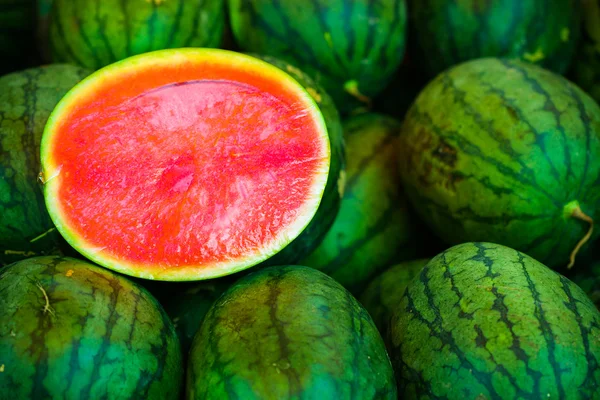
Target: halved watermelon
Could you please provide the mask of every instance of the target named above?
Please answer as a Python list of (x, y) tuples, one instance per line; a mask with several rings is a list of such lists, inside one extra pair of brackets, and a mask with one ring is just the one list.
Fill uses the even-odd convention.
[(331, 154), (329, 138), (322, 114), (308, 92), (288, 74), (270, 64), (251, 56), (225, 50), (189, 48), (151, 52), (129, 58), (97, 71), (72, 89), (55, 108), (46, 125), (41, 144), (41, 160), (45, 200), (50, 215), (58, 230), (77, 251), (100, 265), (133, 276), (150, 279), (178, 281), (206, 279), (230, 274), (260, 263), (280, 251), (297, 237), (311, 221), (322, 199), (330, 167)]

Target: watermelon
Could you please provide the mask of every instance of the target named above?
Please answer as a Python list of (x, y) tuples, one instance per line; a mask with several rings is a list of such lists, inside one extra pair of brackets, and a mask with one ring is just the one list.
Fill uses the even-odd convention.
[(417, 254), (417, 239), (416, 225), (410, 216), (407, 206), (407, 201), (402, 192), (397, 164), (397, 139), (402, 125), (393, 118), (373, 113), (364, 113), (350, 118), (344, 122), (344, 135), (346, 143), (347, 167), (345, 190), (340, 209), (335, 221), (318, 248), (299, 263), (321, 270), (334, 278), (353, 293), (359, 292), (370, 279), (384, 268), (395, 263), (412, 258)]
[(0, 155), (0, 233), (0, 265), (8, 264), (30, 256), (59, 253), (64, 242), (52, 223), (45, 206), (42, 191), (37, 181), (40, 169), (39, 148), (43, 129), (49, 115), (60, 99), (77, 83), (90, 73), (82, 68), (68, 65), (52, 65), (44, 67), (33, 68), (0, 77)]
[(399, 386), (399, 397), (407, 399), (456, 398), (475, 399), (540, 399), (545, 398), (594, 399), (600, 397), (600, 313), (577, 285), (525, 254), (501, 245), (482, 242), (469, 242), (451, 248), (433, 258), (411, 282), (392, 313), (390, 330), (392, 344), (391, 355)]
[(147, 291), (119, 275), (83, 261), (66, 257), (44, 256), (25, 259), (4, 268), (0, 272), (0, 384), (2, 399), (177, 399), (182, 388), (183, 368), (179, 342), (172, 324), (163, 309)]
[(433, 76), (452, 66), (468, 60), (487, 57), (506, 58), (516, 58), (548, 68), (558, 73), (565, 73), (571, 62), (580, 36), (581, 0), (465, 0), (461, 1), (447, 0), (411, 0), (409, 8), (409, 18), (411, 22), (411, 49), (421, 65)]
[(397, 304), (399, 304), (405, 289), (412, 279), (419, 274), (421, 270), (429, 260), (428, 258), (420, 259), (403, 262), (390, 267), (374, 278), (368, 285), (359, 298), (360, 302), (370, 314), (375, 324), (385, 340), (386, 339), (391, 315)]
[(224, 30), (225, 18), (224, 0), (176, 1), (154, 0), (106, 0), (100, 1), (78, 0), (54, 0), (49, 18), (49, 41), (53, 61), (73, 63), (92, 69), (97, 69), (130, 56), (161, 49), (187, 47), (220, 47)]
[(600, 103), (600, 0), (583, 0), (584, 12), (583, 37), (573, 64), (572, 78), (578, 85), (592, 96), (596, 101)]
[(180, 288), (168, 298), (164, 299), (162, 303), (174, 326), (180, 341), (183, 354), (186, 356), (189, 351), (194, 336), (198, 330), (205, 316), (209, 309), (215, 301), (233, 282), (229, 277), (191, 284), (187, 284), (185, 288)]
[(405, 0), (315, 0), (310, 2), (258, 0), (228, 0), (229, 12), (233, 34), (240, 47), (246, 51), (275, 56), (297, 67), (312, 77), (331, 95), (340, 111), (347, 112), (359, 106), (369, 105), (372, 97), (382, 91), (391, 80), (404, 55), (406, 27), (406, 9)]
[(24, 68), (36, 59), (35, 53), (31, 51), (34, 47), (35, 39), (34, 27), (35, 19), (35, 10), (33, 1), (25, 0), (0, 0), (0, 75)]
[(308, 91), (287, 73), (257, 58), (225, 50), (188, 48), (156, 51), (132, 57), (99, 70), (74, 87), (57, 106), (48, 120), (42, 140), (41, 159), (45, 201), (50, 215), (58, 230), (79, 253), (103, 266), (133, 276), (149, 279), (180, 281), (199, 280), (232, 274), (267, 260), (298, 238), (303, 244), (319, 205), (330, 205), (329, 196), (339, 196), (338, 190), (331, 191), (325, 187), (333, 170), (339, 172), (338, 160), (332, 160), (332, 148), (323, 115)]
[(400, 137), (400, 169), (405, 190), (423, 220), (450, 245), (471, 241), (490, 241), (520, 250), (553, 268), (572, 266), (577, 253), (585, 243), (596, 238), (600, 232), (592, 227), (600, 215), (600, 107), (584, 92), (561, 76), (529, 63), (489, 58), (465, 62), (437, 76), (421, 93), (407, 114)]
[(280, 266), (261, 269), (242, 278), (226, 291), (211, 307), (193, 341), (188, 360), (186, 394), (188, 399), (396, 399), (396, 387), (390, 362), (382, 340), (367, 312), (348, 291), (328, 276), (317, 270), (301, 266)]

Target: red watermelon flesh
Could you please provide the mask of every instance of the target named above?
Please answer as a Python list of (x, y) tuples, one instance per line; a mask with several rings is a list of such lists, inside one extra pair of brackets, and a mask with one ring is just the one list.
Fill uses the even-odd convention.
[(247, 268), (269, 258), (302, 232), (317, 209), (326, 183), (330, 159), (329, 141), (321, 113), (307, 92), (286, 73), (256, 58), (228, 51), (209, 49), (179, 49), (160, 51), (132, 57), (99, 70), (70, 91), (53, 112), (44, 131), (41, 154), (46, 204), (54, 222), (67, 241), (82, 254), (101, 265), (133, 276), (164, 280), (196, 280), (225, 275)]

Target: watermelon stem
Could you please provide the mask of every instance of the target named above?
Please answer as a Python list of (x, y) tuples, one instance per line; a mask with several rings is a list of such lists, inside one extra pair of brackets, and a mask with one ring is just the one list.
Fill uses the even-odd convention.
[(590, 226), (586, 234), (577, 244), (570, 256), (570, 262), (567, 268), (570, 269), (574, 266), (575, 260), (576, 255), (581, 248), (590, 238), (593, 232), (594, 224), (594, 220), (582, 211), (578, 204), (572, 211), (571, 216), (581, 220), (589, 223)]
[(54, 312), (50, 306), (49, 298), (46, 292), (39, 282), (35, 285), (42, 291), (46, 303), (43, 310), (44, 313), (48, 312), (49, 313), (54, 316)]
[(53, 231), (57, 229), (54, 227), (52, 228), (51, 228), (45, 232), (30, 240), (30, 243), (32, 243), (39, 240)]
[(358, 86), (358, 82), (355, 80), (349, 80), (351, 81), (347, 81), (344, 85), (344, 90), (356, 98), (360, 101), (367, 104), (368, 108), (369, 107), (370, 109), (372, 100), (368, 97), (364, 95), (359, 91)]

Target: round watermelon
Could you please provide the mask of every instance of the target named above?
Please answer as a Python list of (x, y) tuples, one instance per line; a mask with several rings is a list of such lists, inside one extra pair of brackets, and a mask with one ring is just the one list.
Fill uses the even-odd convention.
[(53, 0), (49, 18), (49, 41), (53, 62), (67, 62), (93, 69), (97, 69), (127, 57), (160, 49), (190, 47), (219, 47), (221, 43), (225, 24), (225, 15), (224, 0), (181, 1), (163, 0), (104, 0), (100, 1), (78, 0)]
[(391, 80), (404, 55), (406, 30), (406, 0), (316, 0), (308, 2), (295, 1), (247, 0), (228, 0), (232, 31), (239, 46), (246, 51), (275, 56), (299, 68), (313, 78), (331, 95), (340, 111), (345, 113), (359, 107), (369, 106), (373, 97), (382, 91)]
[(518, 399), (594, 399), (600, 397), (600, 313), (582, 290), (571, 281), (528, 256), (511, 248), (491, 243), (469, 242), (451, 248), (434, 257), (408, 285), (401, 300), (394, 306), (391, 319), (391, 355), (399, 386), (399, 397), (406, 399)]
[(563, 77), (529, 63), (489, 58), (466, 62), (442, 73), (421, 92), (406, 117), (400, 137), (400, 169), (405, 190), (423, 220), (448, 243), (455, 244), (470, 241), (491, 241), (520, 250), (553, 268), (572, 266), (582, 245), (598, 237), (600, 230), (593, 228), (600, 215), (600, 108), (587, 94)]
[[(42, 178), (47, 209), (58, 230), (77, 251), (100, 265), (134, 276), (160, 280), (199, 280), (231, 274), (263, 262), (297, 240), (306, 241), (305, 229), (310, 226), (321, 204), (330, 205), (329, 195), (339, 197), (338, 190), (329, 190), (327, 184), (333, 171), (339, 173), (323, 114), (307, 90), (286, 72), (257, 58), (225, 50), (188, 48), (158, 51), (132, 57), (99, 70), (74, 87), (55, 108), (46, 125), (41, 146)], [(296, 257), (305, 256), (298, 250)]]
[(330, 277), (315, 269), (299, 266), (279, 266), (266, 268), (247, 275), (232, 286), (212, 305), (193, 341), (187, 368), (186, 394), (188, 399), (263, 399), (267, 400), (302, 399), (391, 399), (396, 399), (396, 387), (390, 362), (382, 340), (367, 312), (350, 293)]
[(0, 399), (134, 399), (177, 400), (182, 387), (183, 367), (179, 342), (171, 321), (156, 300), (144, 289), (116, 273), (76, 259), (53, 256), (28, 258), (3, 268), (0, 275)]
[(418, 60), (432, 76), (452, 66), (468, 60), (487, 57), (514, 58), (540, 65), (559, 73), (564, 73), (570, 65), (580, 36), (581, 0), (466, 0), (462, 1), (448, 0), (412, 0), (409, 4), (411, 27), (411, 49)]

